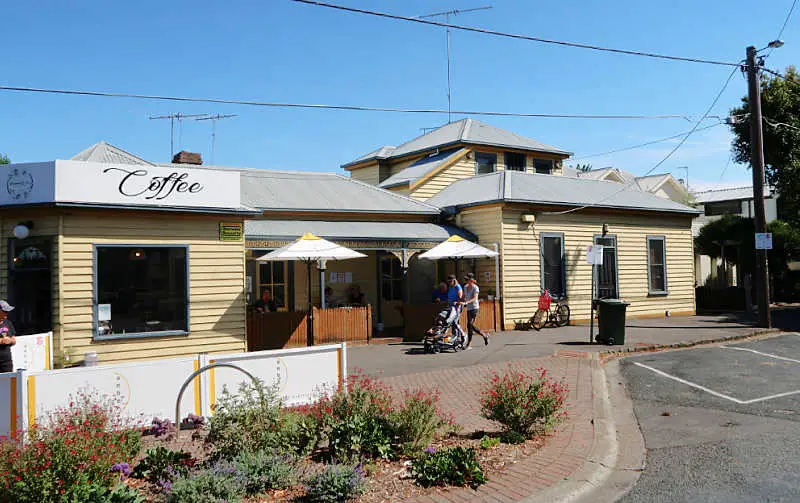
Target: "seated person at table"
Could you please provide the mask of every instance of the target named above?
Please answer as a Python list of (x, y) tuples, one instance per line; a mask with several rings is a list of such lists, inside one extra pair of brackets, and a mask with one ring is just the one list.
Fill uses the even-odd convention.
[(325, 293), (325, 304), (327, 308), (333, 308), (340, 307), (342, 303), (341, 299), (335, 296), (331, 287), (326, 287), (324, 291)]
[(432, 297), (432, 302), (436, 303), (439, 302), (448, 302), (448, 287), (445, 282), (441, 282), (438, 286), (438, 288), (433, 290)]
[(348, 304), (353, 305), (366, 305), (366, 300), (365, 295), (361, 292), (359, 284), (354, 284), (350, 286), (348, 293)]
[(277, 312), (277, 306), (271, 295), (271, 291), (269, 289), (265, 289), (262, 293), (261, 298), (256, 301), (252, 306), (255, 311), (262, 313), (269, 311), (270, 312)]

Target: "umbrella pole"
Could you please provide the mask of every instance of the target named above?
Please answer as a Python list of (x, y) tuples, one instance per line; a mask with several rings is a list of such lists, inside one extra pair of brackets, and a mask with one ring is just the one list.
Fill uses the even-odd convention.
[(312, 285), (311, 281), (312, 277), (311, 270), (311, 261), (307, 261), (307, 286), (308, 308), (307, 335), (307, 346), (313, 346), (314, 344), (313, 310), (312, 297)]

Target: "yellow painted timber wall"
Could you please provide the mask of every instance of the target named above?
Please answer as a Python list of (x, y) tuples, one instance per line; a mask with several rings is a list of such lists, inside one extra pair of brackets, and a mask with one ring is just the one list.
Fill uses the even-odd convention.
[[(96, 212), (82, 212), (64, 216), (62, 237), (63, 289), (61, 297), (64, 325), (64, 345), (80, 358), (87, 351), (97, 351), (100, 364), (192, 355), (202, 352), (212, 353), (245, 351), (244, 242), (219, 242), (219, 221), (238, 221), (230, 217), (206, 217), (151, 214), (143, 211), (136, 214), (115, 215)], [(149, 337), (104, 341), (93, 341), (93, 244), (128, 244), (189, 245), (189, 286), (190, 334), (186, 336)]]
[(8, 288), (9, 240), (16, 239), (13, 235), (12, 230), (21, 221), (30, 221), (34, 224), (30, 232), (30, 238), (41, 237), (52, 237), (51, 262), (51, 272), (52, 314), (54, 355), (60, 354), (59, 295), (59, 264), (58, 260), (59, 254), (59, 240), (58, 236), (59, 218), (50, 211), (45, 214), (40, 210), (28, 209), (23, 211), (15, 210), (4, 211), (0, 216), (0, 298), (8, 299)]
[(350, 178), (372, 185), (378, 185), (379, 181), (379, 168), (377, 162), (367, 166), (354, 169), (350, 171)]
[[(634, 215), (594, 215), (582, 213), (563, 215), (544, 215), (538, 212), (534, 226), (521, 223), (521, 214), (531, 212), (518, 209), (505, 209), (503, 213), (503, 285), (503, 299), (506, 324), (513, 326), (513, 320), (527, 320), (535, 312), (538, 297), (541, 291), (539, 241), (541, 232), (559, 232), (564, 234), (566, 261), (567, 300), (573, 320), (588, 320), (590, 311), (591, 287), (591, 267), (586, 262), (586, 247), (593, 243), (593, 236), (600, 233), (603, 223), (609, 224), (609, 234), (617, 237), (619, 297), (631, 303), (627, 310), (630, 316), (663, 316), (667, 309), (674, 314), (695, 313), (693, 247), (690, 217), (659, 215), (646, 216)], [(646, 239), (648, 235), (666, 237), (666, 272), (668, 284), (668, 295), (648, 296), (647, 249)]]
[(409, 194), (410, 197), (420, 200), (426, 200), (432, 197), (449, 185), (454, 182), (461, 179), (469, 178), (475, 175), (475, 161), (473, 155), (471, 160), (465, 157), (460, 160), (451, 166), (443, 170), (417, 186), (412, 188)]
[[(502, 207), (498, 206), (479, 208), (468, 208), (458, 215), (458, 225), (478, 236), (478, 243), (487, 248), (492, 249), (495, 242), (502, 246)], [(496, 288), (495, 259), (481, 259), (476, 261), (476, 278), (480, 288), (482, 297), (494, 292)]]

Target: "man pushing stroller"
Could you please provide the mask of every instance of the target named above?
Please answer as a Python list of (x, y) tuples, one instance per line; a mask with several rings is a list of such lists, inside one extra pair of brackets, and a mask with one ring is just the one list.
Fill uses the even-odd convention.
[[(455, 275), (450, 275), (447, 279), (447, 295), (448, 307), (440, 312), (433, 327), (426, 331), (425, 340), (426, 350), (430, 349), (439, 348), (439, 346), (450, 347), (456, 351), (464, 347), (466, 340), (466, 334), (460, 326), (458, 322), (464, 302), (464, 292)], [(446, 337), (447, 328), (451, 328), (451, 337)]]

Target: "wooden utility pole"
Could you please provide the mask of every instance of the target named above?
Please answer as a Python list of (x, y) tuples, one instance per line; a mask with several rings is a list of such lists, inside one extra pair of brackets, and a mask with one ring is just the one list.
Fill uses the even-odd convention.
[[(764, 189), (765, 165), (763, 147), (763, 134), (759, 76), (756, 47), (750, 45), (747, 49), (746, 65), (748, 80), (748, 95), (750, 108), (751, 158), (751, 166), (753, 182), (754, 221), (755, 233), (766, 233), (766, 223), (764, 201)], [(761, 249), (756, 249), (755, 283), (757, 294), (758, 316), (759, 327), (770, 328), (771, 324), (769, 293), (769, 277), (767, 255), (767, 250)]]

